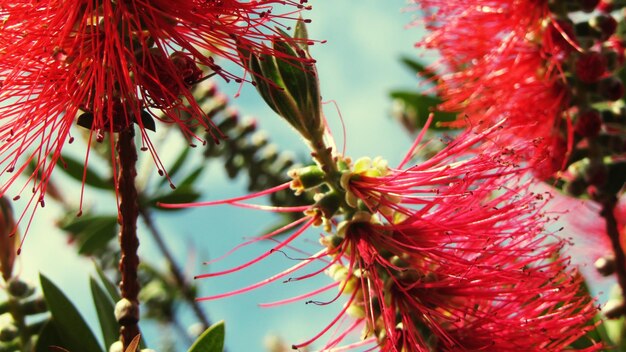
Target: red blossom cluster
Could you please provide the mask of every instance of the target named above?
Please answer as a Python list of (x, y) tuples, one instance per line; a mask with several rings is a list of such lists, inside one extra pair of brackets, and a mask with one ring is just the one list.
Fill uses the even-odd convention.
[[(47, 185), (54, 167), (62, 162), (61, 153), (64, 146), (74, 140), (71, 130), (75, 123), (89, 130), (89, 140), (102, 141), (107, 133), (114, 133), (138, 124), (143, 150), (149, 150), (161, 171), (163, 169), (146, 130), (155, 130), (155, 119), (168, 124), (176, 124), (189, 141), (207, 142), (193, 132), (199, 128), (205, 129), (216, 140), (221, 134), (198, 105), (190, 90), (192, 86), (207, 77), (214, 75), (241, 81), (242, 74), (230, 73), (219, 66), (213, 58), (224, 58), (240, 65), (239, 50), (286, 57), (263, 44), (265, 40), (281, 35), (274, 27), (280, 19), (294, 19), (296, 13), (305, 8), (304, 1), (172, 1), (168, 0), (146, 1), (65, 1), (51, 0), (47, 1), (0, 1), (0, 174), (2, 178), (0, 194), (5, 194), (20, 174), (28, 173), (32, 191), (31, 203), (38, 202), (43, 206)], [(272, 11), (277, 4), (291, 12), (278, 14)]]
[(524, 153), (527, 160), (534, 164), (535, 174), (542, 179), (546, 179), (565, 169), (578, 148), (583, 149), (601, 134), (611, 135), (610, 121), (597, 110), (599, 102), (609, 106), (624, 95), (623, 83), (616, 74), (623, 65), (624, 52), (621, 39), (615, 34), (617, 23), (610, 13), (581, 14), (594, 11), (598, 1), (498, 0), (471, 0), (460, 5), (455, 2), (435, 0), (414, 0), (426, 14), (420, 23), (425, 23), (429, 33), (418, 45), (438, 52), (442, 57), (435, 66), (439, 74), (436, 78), (437, 90), (445, 101), (438, 108), (461, 113), (456, 126), (471, 124), (479, 120), (490, 126), (501, 121), (506, 121), (506, 131), (499, 135), (501, 143), (510, 143), (512, 139), (522, 139), (535, 141)]
[[(341, 178), (342, 197), (334, 191), (324, 191), (312, 181), (321, 174), (314, 166), (294, 171), (291, 185), (299, 191), (315, 189), (320, 192), (315, 205), (306, 208), (306, 217), (243, 245), (274, 238), (276, 234), (294, 228), (298, 230), (261, 256), (231, 269), (197, 276), (201, 278), (220, 276), (244, 269), (277, 252), (291, 251), (297, 238), (305, 236), (312, 225), (324, 224), (326, 234), (321, 237), (322, 250), (274, 276), (238, 290), (199, 299), (212, 300), (249, 291), (281, 279), (285, 282), (299, 281), (325, 272), (334, 279), (334, 283), (309, 293), (265, 305), (270, 306), (306, 300), (310, 303), (327, 304), (334, 302), (343, 294), (349, 297), (338, 315), (319, 333), (309, 340), (293, 346), (298, 349), (310, 345), (326, 334), (332, 334), (321, 350), (341, 350), (362, 347), (387, 351), (563, 351), (595, 327), (589, 322), (598, 310), (582, 287), (582, 278), (576, 270), (568, 267), (569, 259), (561, 255), (564, 242), (545, 230), (548, 219), (542, 209), (549, 194), (536, 194), (529, 191), (530, 182), (520, 175), (526, 170), (502, 157), (520, 144), (494, 154), (478, 148), (500, 130), (496, 127), (481, 132), (467, 131), (433, 157), (412, 166), (405, 166), (413, 153), (413, 148), (398, 168), (391, 168), (381, 159), (362, 158), (353, 163), (348, 159), (337, 157)], [(225, 203), (248, 207), (254, 206), (240, 202), (278, 189), (224, 201), (194, 204), (195, 206)], [(334, 288), (340, 291), (330, 302), (323, 303), (307, 299)], [(269, 208), (273, 211), (300, 211), (304, 208)], [(589, 340), (589, 350), (600, 350), (602, 345)], [(344, 221), (336, 220), (338, 208), (344, 209)], [(353, 335), (360, 333), (360, 341), (348, 343)]]

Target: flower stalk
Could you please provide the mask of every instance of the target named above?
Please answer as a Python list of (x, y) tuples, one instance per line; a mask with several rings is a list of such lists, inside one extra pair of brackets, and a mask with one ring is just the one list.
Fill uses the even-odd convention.
[[(615, 262), (615, 272), (618, 284), (621, 288), (622, 294), (626, 293), (626, 256), (622, 247), (620, 237), (617, 220), (614, 213), (617, 202), (617, 198), (614, 196), (603, 202), (603, 206), (600, 215), (605, 219), (606, 225), (606, 232), (611, 242), (614, 254)], [(625, 313), (622, 308), (621, 315)]]
[(135, 185), (137, 154), (134, 142), (134, 127), (130, 125), (119, 132), (117, 146), (119, 168), (118, 192), (120, 200), (118, 220), (120, 225), (119, 239), (121, 251), (119, 266), (121, 277), (120, 287), (122, 300), (116, 306), (116, 317), (120, 325), (120, 337), (125, 349), (135, 337), (139, 334), (139, 304), (138, 297), (139, 291), (138, 270), (139, 258), (137, 252), (139, 242), (137, 237), (136, 224), (138, 216), (138, 193)]

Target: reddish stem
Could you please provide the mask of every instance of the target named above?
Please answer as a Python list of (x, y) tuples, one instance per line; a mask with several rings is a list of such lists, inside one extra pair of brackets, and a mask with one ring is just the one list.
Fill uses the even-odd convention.
[(610, 239), (614, 251), (616, 274), (618, 283), (622, 291), (622, 295), (626, 295), (626, 257), (621, 244), (620, 235), (616, 218), (614, 212), (617, 201), (616, 197), (611, 197), (611, 199), (604, 201), (602, 210), (600, 214), (605, 219), (606, 225), (606, 232)]
[(125, 350), (135, 336), (139, 335), (138, 318), (138, 310), (139, 303), (138, 299), (139, 287), (138, 275), (137, 271), (139, 262), (137, 251), (139, 244), (137, 236), (136, 226), (138, 215), (138, 196), (135, 184), (137, 154), (134, 142), (134, 130), (132, 125), (119, 132), (117, 147), (119, 166), (118, 192), (120, 201), (118, 219), (120, 226), (119, 240), (121, 251), (119, 266), (121, 277), (120, 287), (122, 299), (128, 299), (137, 309), (135, 313), (136, 318), (129, 317), (120, 322), (120, 330), (121, 340)]

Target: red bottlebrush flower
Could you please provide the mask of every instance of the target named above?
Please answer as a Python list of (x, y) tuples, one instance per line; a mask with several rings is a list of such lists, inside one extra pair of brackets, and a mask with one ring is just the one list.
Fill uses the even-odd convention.
[[(90, 137), (101, 141), (106, 132), (114, 133), (135, 123), (139, 126), (142, 142), (162, 168), (146, 130), (154, 128), (152, 119), (177, 124), (189, 140), (205, 141), (193, 132), (200, 126), (216, 138), (217, 133), (211, 121), (197, 104), (189, 89), (195, 83), (214, 74), (239, 80), (238, 76), (222, 70), (213, 60), (214, 55), (239, 63), (238, 48), (273, 55), (274, 51), (263, 44), (264, 40), (280, 34), (270, 27), (280, 18), (290, 19), (294, 12), (300, 11), (306, 1), (184, 1), (159, 0), (105, 1), (1, 1), (0, 5), (0, 125), (0, 154), (2, 182), (0, 194), (6, 194), (10, 185), (31, 163), (36, 167), (30, 178), (34, 200), (42, 204), (52, 170), (59, 160), (62, 148), (73, 140), (70, 129), (74, 122), (91, 130)], [(271, 9), (277, 4), (290, 6), (290, 13), (276, 15)]]
[[(597, 312), (592, 303), (580, 290), (582, 279), (577, 273), (566, 268), (568, 259), (557, 257), (563, 243), (544, 233), (545, 220), (537, 203), (542, 201), (543, 195), (529, 193), (524, 185), (497, 192), (503, 181), (492, 177), (508, 178), (506, 169), (494, 164), (494, 159), (481, 156), (463, 162), (437, 157), (417, 166), (402, 170), (389, 170), (387, 175), (373, 176), (355, 172), (345, 184), (351, 194), (375, 215), (348, 222), (342, 232), (343, 241), (336, 251), (348, 258), (348, 271), (354, 276), (365, 299), (349, 302), (363, 308), (367, 331), (372, 331), (385, 351), (478, 350), (516, 351), (525, 350), (562, 351), (592, 327), (585, 326)], [(516, 176), (512, 176), (510, 184), (520, 183)], [(578, 331), (570, 335), (564, 331)]]
[[(431, 33), (418, 45), (439, 51), (443, 57), (437, 65), (440, 69), (438, 91), (445, 102), (438, 108), (448, 111), (459, 112), (460, 119), (453, 125), (477, 125), (492, 126), (506, 119), (499, 137), (504, 144), (520, 139), (541, 141), (524, 152), (538, 171), (546, 160), (544, 156), (554, 154), (555, 150), (545, 150), (555, 144), (551, 139), (560, 138), (565, 124), (563, 120), (570, 103), (561, 64), (574, 50), (580, 50), (570, 24), (563, 21), (552, 21), (547, 1), (507, 1), (487, 2), (479, 0), (461, 3), (432, 0), (417, 1), (427, 14), (424, 22)], [(572, 133), (570, 128), (566, 140), (570, 143)]]
[[(481, 351), (562, 351), (592, 328), (589, 322), (596, 312), (593, 302), (581, 290), (582, 278), (567, 267), (567, 258), (558, 257), (563, 243), (543, 231), (546, 219), (541, 212), (542, 195), (529, 193), (526, 185), (513, 186), (521, 181), (517, 174), (519, 167), (508, 162), (511, 149), (492, 154), (485, 152), (470, 158), (464, 156), (479, 141), (489, 140), (496, 127), (481, 133), (467, 132), (431, 159), (412, 167), (405, 167), (414, 151), (409, 153), (398, 169), (390, 169), (382, 159), (360, 159), (350, 168), (344, 168), (340, 183), (345, 192), (346, 221), (337, 224), (329, 216), (333, 192), (328, 193), (306, 211), (309, 216), (262, 237), (269, 240), (277, 233), (299, 226), (298, 230), (280, 242), (270, 251), (255, 259), (231, 269), (198, 276), (203, 277), (219, 276), (243, 269), (278, 251), (289, 250), (294, 240), (313, 224), (325, 221), (330, 234), (321, 239), (323, 250), (302, 260), (296, 265), (267, 279), (238, 290), (200, 299), (211, 300), (245, 292), (287, 277), (286, 282), (302, 280), (326, 271), (336, 282), (310, 293), (265, 305), (269, 306), (302, 300), (336, 287), (341, 291), (331, 302), (339, 298), (341, 293), (348, 295), (348, 301), (328, 326), (310, 340), (293, 346), (297, 348), (308, 346), (334, 327), (335, 333), (321, 350), (340, 349), (368, 346), (386, 351)], [(297, 188), (316, 187), (318, 171), (308, 168), (292, 174), (304, 179), (295, 179)], [(339, 347), (357, 329), (362, 329), (362, 341)], [(321, 262), (323, 268), (298, 276), (294, 274), (314, 262)], [(224, 202), (243, 206), (241, 200), (275, 191), (271, 190), (251, 196), (232, 199)], [(600, 345), (594, 343), (590, 350), (601, 350)], [(350, 164), (349, 160), (340, 160), (338, 164)], [(295, 209), (271, 209), (289, 211)]]

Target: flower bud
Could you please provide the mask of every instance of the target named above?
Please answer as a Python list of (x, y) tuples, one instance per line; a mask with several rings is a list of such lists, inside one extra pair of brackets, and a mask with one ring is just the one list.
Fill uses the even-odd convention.
[(136, 324), (139, 320), (139, 308), (137, 304), (123, 297), (121, 300), (117, 302), (115, 306), (114, 313), (116, 319), (120, 325), (125, 326)]
[(615, 270), (615, 258), (612, 256), (607, 256), (599, 258), (595, 261), (594, 265), (597, 271), (603, 276), (609, 276), (613, 274)]
[(239, 48), (243, 63), (253, 75), (253, 79), (259, 92), (268, 105), (278, 114), (282, 117), (306, 139), (312, 141), (319, 140), (325, 129), (321, 115), (321, 101), (318, 78), (314, 60), (309, 56), (307, 44), (307, 36), (304, 21), (301, 20), (297, 23), (293, 38), (283, 31), (281, 37), (276, 37), (273, 43), (275, 53), (282, 54), (278, 57), (262, 54), (258, 55), (243, 48)]
[(18, 335), (19, 337), (19, 331), (13, 321), (3, 321), (1, 326), (0, 327), (0, 342), (9, 342), (16, 338)]
[(8, 286), (7, 290), (10, 295), (17, 298), (21, 298), (26, 297), (34, 292), (34, 288), (29, 285), (25, 282), (17, 278), (11, 278), (8, 282)]
[(121, 341), (116, 341), (109, 347), (109, 351), (107, 352), (124, 352), (123, 345)]
[(595, 52), (587, 52), (579, 55), (575, 65), (575, 71), (578, 78), (585, 83), (593, 83), (599, 81), (606, 74), (607, 66), (607, 60), (601, 53)]
[(329, 192), (325, 194), (317, 201), (314, 207), (321, 211), (325, 218), (329, 219), (339, 210), (341, 203), (341, 197), (338, 193), (334, 192)]
[(290, 170), (288, 174), (293, 180), (291, 181), (290, 188), (296, 191), (296, 195), (300, 194), (304, 191), (317, 187), (324, 183), (324, 179), (325, 175), (318, 165), (311, 165), (298, 169)]
[(355, 304), (350, 304), (346, 311), (347, 314), (352, 317), (356, 319), (361, 319), (365, 318), (366, 314), (364, 309), (363, 306)]
[(601, 129), (602, 123), (601, 115), (597, 110), (593, 109), (594, 110), (590, 110), (582, 112), (577, 116), (575, 127), (574, 125), (575, 132), (584, 137), (594, 137), (598, 135)]
[(611, 15), (603, 14), (593, 18), (589, 22), (590, 26), (599, 32), (601, 41), (606, 41), (610, 36), (614, 34), (617, 28), (617, 22)]
[(605, 98), (610, 101), (616, 101), (620, 99), (624, 96), (624, 86), (621, 80), (617, 77), (609, 77), (609, 78), (602, 80), (599, 85), (599, 90), (601, 95)]
[(609, 319), (616, 319), (624, 315), (626, 311), (626, 307), (622, 300), (610, 299), (602, 309), (605, 316)]

